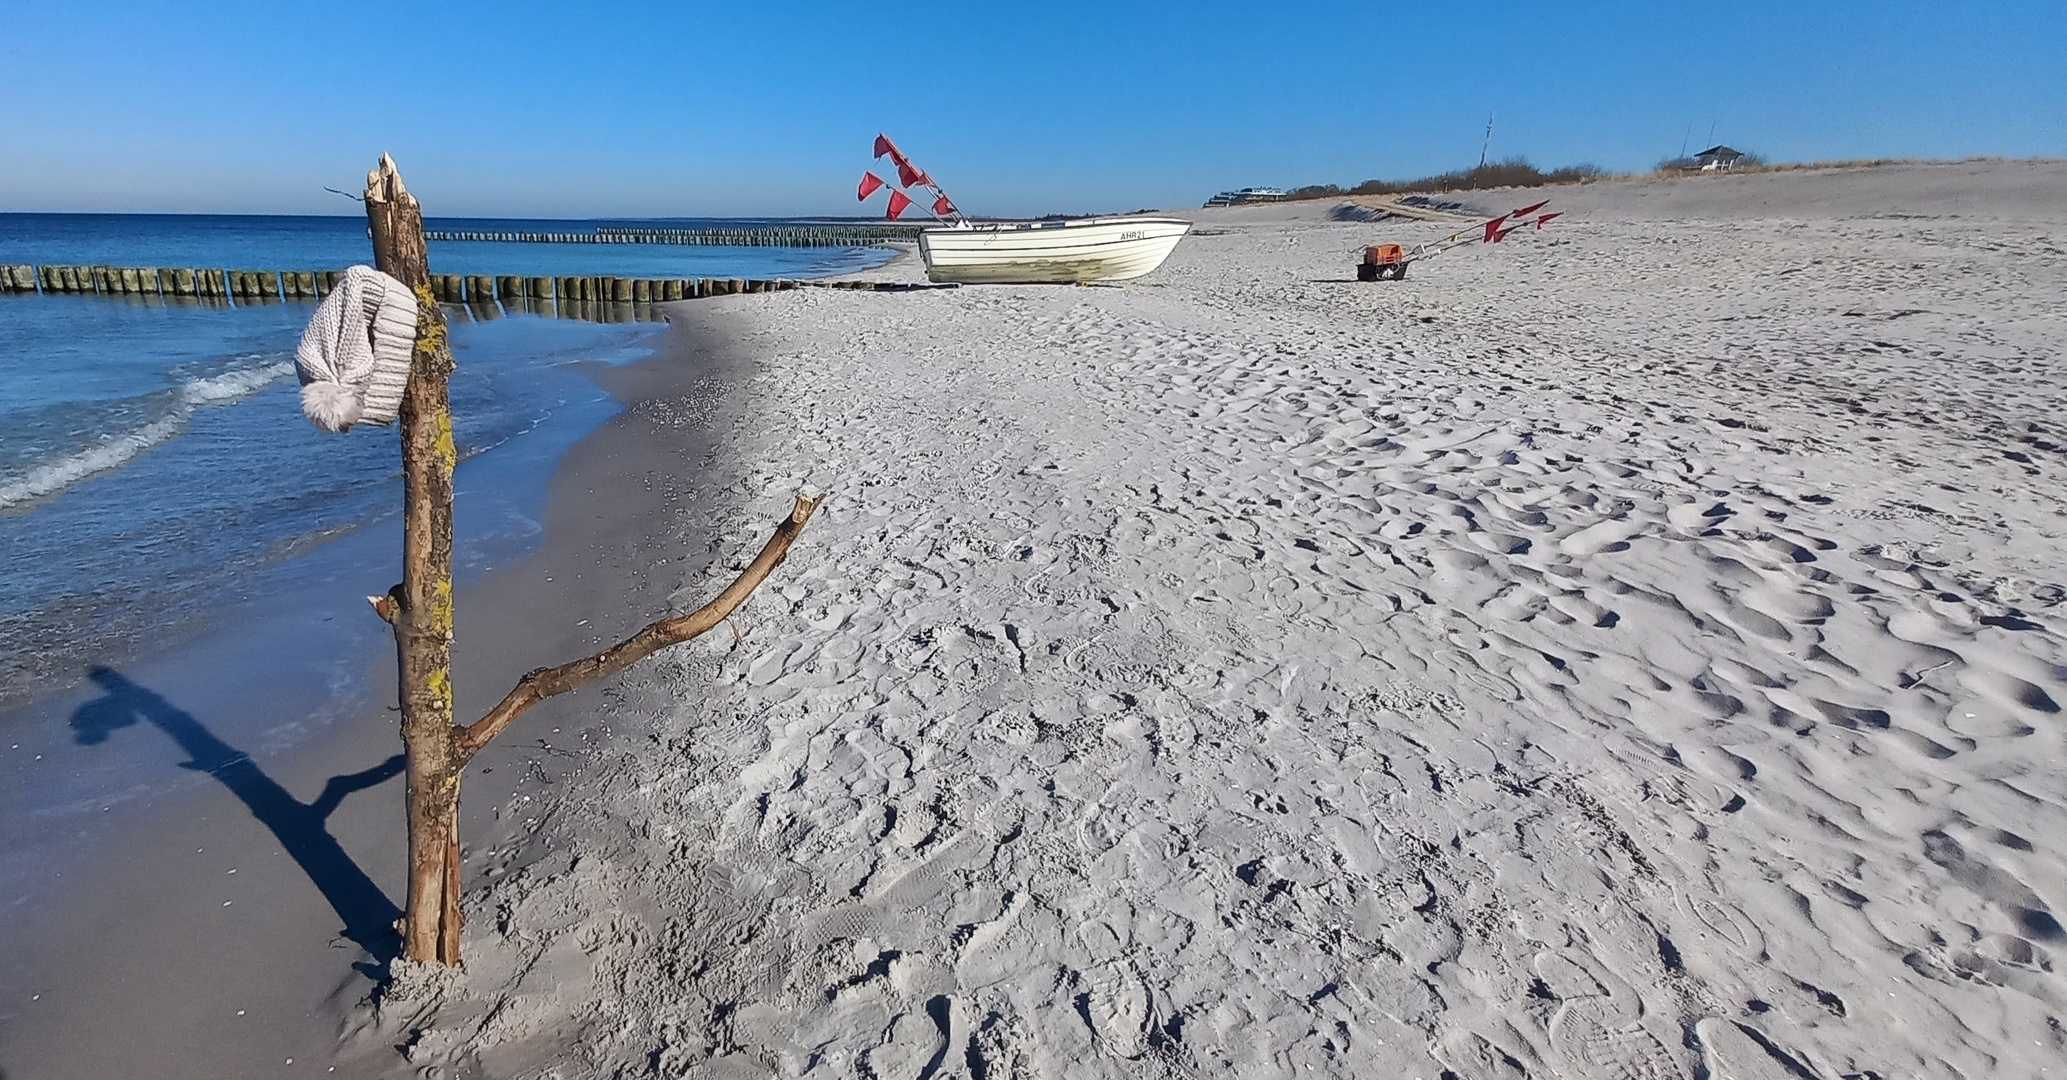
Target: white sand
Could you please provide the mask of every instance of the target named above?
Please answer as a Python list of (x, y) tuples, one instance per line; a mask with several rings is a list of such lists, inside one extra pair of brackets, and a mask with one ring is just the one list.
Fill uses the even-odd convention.
[[(1348, 282), (1353, 247), (1442, 228), (1329, 224), (1322, 206), (1209, 214), (1156, 276), (1119, 288), (988, 288), (892, 295), (805, 291), (684, 307), (739, 343), (756, 367), (744, 417), (717, 422), (720, 446), (765, 466), (741, 491), (753, 516), (723, 521), (723, 542), (747, 555), (799, 487), (832, 496), (785, 566), (729, 633), (664, 655), (590, 703), (618, 740), (561, 796), (499, 811), (536, 824), (520, 845), (471, 852), (465, 976), (384, 1006), (346, 1041), (346, 1069), (440, 1068), (496, 1076), (1014, 1076), (1697, 1077), (2065, 1075), (2067, 828), (2063, 639), (2067, 164), (1917, 166), (1550, 191), (1577, 212), (1545, 231), (1416, 266), (1405, 283)], [(709, 544), (711, 524), (688, 504), (650, 557)]]

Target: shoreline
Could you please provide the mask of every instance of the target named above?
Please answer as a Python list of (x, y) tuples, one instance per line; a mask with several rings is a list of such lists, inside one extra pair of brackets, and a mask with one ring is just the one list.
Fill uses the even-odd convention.
[[(82, 823), (94, 855), (61, 868), (30, 911), (16, 910), (0, 1023), (0, 1067), (9, 1076), (253, 1075), (289, 1058), (328, 1061), (342, 1019), (375, 985), (353, 965), (368, 962), (359, 942), (334, 936), (346, 922), (332, 901), (365, 907), (399, 903), (403, 866), (401, 782), (376, 772), (400, 748), (390, 709), (394, 677), (384, 627), (368, 618), (349, 674), (355, 705), (340, 705), (317, 683), (281, 700), (262, 674), (249, 677), (250, 692), (274, 695), (267, 707), (338, 711), (313, 737), (278, 745), (226, 733), (208, 703), (183, 695), (160, 696), (148, 678), (45, 707), (59, 718), (76, 706), (117, 716), (109, 739), (169, 770), (183, 759), (203, 761), (221, 781), (146, 793), (104, 819)], [(585, 608), (597, 627), (668, 602), (642, 579), (593, 572), (662, 525), (652, 490), (628, 478), (598, 497), (590, 492), (597, 475), (619, 467), (627, 427), (650, 429), (631, 444), (672, 447), (691, 459), (701, 456), (694, 425), (663, 427), (626, 411), (659, 397), (681, 401), (684, 409), (715, 409), (730, 390), (725, 349), (668, 327), (657, 335), (652, 354), (625, 365), (586, 363), (586, 372), (621, 408), (562, 454), (543, 493), (542, 541), (532, 553), (460, 584), (455, 666), (459, 710), (485, 710), (527, 669), (594, 650), (596, 631), (560, 615)], [(584, 693), (536, 707), (470, 770), (463, 827), (470, 847), (499, 835), (498, 811), (525, 785), (546, 786), (583, 765), (596, 732), (571, 724)], [(345, 796), (326, 820), (301, 812), (331, 778), (363, 773), (374, 785)], [(98, 1042), (102, 1018), (112, 1013), (135, 1025), (122, 1041)], [(193, 962), (204, 955), (222, 983), (196, 983)], [(614, 523), (598, 522), (590, 504), (606, 506)], [(365, 615), (356, 607), (333, 613), (341, 621)], [(323, 877), (330, 896), (312, 883), (310, 865)], [(319, 588), (310, 603), (339, 603)], [(379, 922), (359, 911), (361, 930)]]
[(728, 436), (756, 470), (741, 494), (772, 506), (802, 485), (828, 494), (786, 565), (740, 615), (746, 642), (703, 642), (631, 670), (593, 709), (622, 741), (553, 802), (530, 842), (555, 854), (469, 888), (466, 972), (382, 1004), (352, 1060), (365, 1076), (401, 1064), (383, 1045), (417, 1032), (407, 1063), (494, 1075), (947, 1075), (1422, 1075), (1722, 1076), (2033, 1072), (2067, 1052), (2052, 1016), (2067, 891), (2060, 704), (2067, 696), (2058, 364), (2067, 165), (1758, 176), (1661, 197), (1599, 184), (1559, 227), (1383, 284), (1348, 281), (1353, 247), (1398, 231), (1292, 213), (1210, 215), (1155, 276), (1118, 288), (998, 287), (889, 294), (801, 291), (715, 312), (753, 359), (752, 404)]
[[(633, 404), (567, 454), (553, 480), (545, 552), (460, 591), (460, 714), (478, 713), (525, 667), (563, 660), (706, 597), (801, 486), (829, 496), (787, 562), (737, 615), (744, 640), (714, 633), (526, 714), (466, 780), (466, 969), (365, 1005), (339, 950), (169, 938), (223, 889), (195, 873), (187, 907), (105, 901), (166, 972), (191, 948), (231, 979), (279, 988), (278, 1037), (231, 1028), (224, 990), (179, 974), (184, 1037), (160, 1035), (198, 1074), (235, 1072), (273, 1052), (348, 1075), (871, 1074), (1458, 1075), (1718, 1075), (1979, 1073), (2057, 1060), (2067, 1044), (2052, 1026), (2067, 890), (2060, 703), (2067, 700), (2060, 411), (2059, 233), (2067, 206), (2008, 183), (1934, 209), (1937, 178), (1898, 169), (1800, 190), (1815, 214), (1775, 215), (1785, 188), (1712, 185), (1663, 209), (1603, 190), (1558, 228), (1385, 285), (1347, 282), (1351, 246), (1382, 230), (1302, 212), (1211, 214), (1157, 275), (1125, 288), (1013, 287), (885, 293), (812, 290), (684, 304), (670, 340), (726, 358), (711, 386), (658, 358), (608, 374)], [(347, 798), (332, 828), (376, 881), (398, 881), (401, 813), (393, 784)], [(390, 724), (364, 725), (364, 748), (282, 781), (303, 794), (394, 749)], [(137, 994), (123, 1016), (171, 1026), (166, 1000)], [(248, 811), (225, 801), (207, 827), (252, 832)], [(312, 891), (292, 867), (268, 871), (278, 895)], [(281, 916), (304, 940), (328, 909)]]

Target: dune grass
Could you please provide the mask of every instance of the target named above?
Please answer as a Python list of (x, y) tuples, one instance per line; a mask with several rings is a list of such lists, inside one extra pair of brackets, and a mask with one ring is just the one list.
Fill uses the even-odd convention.
[[(1293, 201), (1367, 195), (1428, 194), (1500, 188), (1550, 186), (1616, 180), (1643, 180), (1693, 176), (1874, 167), (1919, 162), (1926, 159), (1904, 158), (1830, 159), (1801, 162), (1771, 162), (1756, 154), (1749, 154), (1746, 161), (1713, 174), (1705, 173), (1689, 159), (1665, 159), (1654, 170), (1638, 172), (1611, 172), (1590, 164), (1576, 164), (1543, 171), (1522, 157), (1410, 180), (1367, 180), (1350, 188), (1326, 183), (1293, 188), (1286, 196)], [(1986, 156), (1959, 160), (1997, 160)]]

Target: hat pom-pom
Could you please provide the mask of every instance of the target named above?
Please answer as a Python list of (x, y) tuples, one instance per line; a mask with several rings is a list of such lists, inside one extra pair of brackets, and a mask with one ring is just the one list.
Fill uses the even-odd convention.
[(344, 432), (361, 418), (361, 407), (358, 393), (343, 384), (327, 381), (316, 381), (304, 385), (301, 390), (301, 400), (304, 413), (315, 426), (329, 432)]

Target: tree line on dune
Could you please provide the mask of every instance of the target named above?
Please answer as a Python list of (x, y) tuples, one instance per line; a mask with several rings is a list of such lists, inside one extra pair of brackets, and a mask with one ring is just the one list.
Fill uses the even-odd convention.
[(1609, 175), (1604, 170), (1592, 164), (1570, 165), (1547, 171), (1535, 167), (1524, 157), (1513, 158), (1411, 180), (1370, 179), (1351, 187), (1328, 184), (1301, 186), (1290, 191), (1287, 196), (1293, 199), (1322, 198), (1346, 195), (1387, 195), (1414, 192), (1468, 190), (1576, 183)]
[[(1632, 174), (1615, 174), (1587, 162), (1545, 170), (1532, 165), (1525, 157), (1517, 157), (1410, 180), (1371, 179), (1350, 187), (1331, 184), (1314, 184), (1295, 188), (1286, 193), (1289, 199), (1311, 199), (1358, 195), (1389, 195), (1416, 192), (1440, 192), (1557, 185), (1625, 177)], [(1678, 157), (1661, 160), (1655, 169), (1665, 173), (1699, 170), (1699, 163), (1690, 158)], [(1765, 157), (1747, 153), (1736, 162), (1737, 169), (1767, 165)]]

